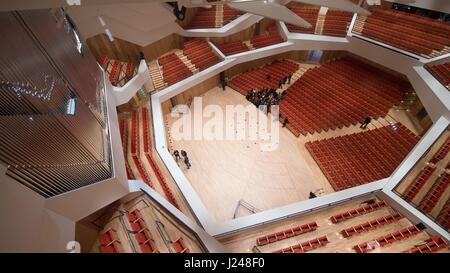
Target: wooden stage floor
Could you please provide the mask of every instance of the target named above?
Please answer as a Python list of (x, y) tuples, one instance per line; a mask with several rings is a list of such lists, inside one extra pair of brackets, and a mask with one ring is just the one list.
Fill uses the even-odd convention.
[[(211, 140), (179, 140), (171, 139), (174, 149), (187, 151), (192, 167), (188, 170), (183, 163), (179, 162), (181, 168), (198, 194), (201, 200), (217, 222), (221, 222), (232, 219), (236, 211), (238, 218), (252, 213), (243, 206), (236, 210), (241, 199), (261, 211), (286, 205), (308, 199), (309, 192), (322, 188), (327, 193), (333, 192), (333, 189), (320, 169), (306, 149), (304, 144), (309, 141), (343, 135), (361, 131), (358, 126), (350, 127), (297, 138), (286, 128), (280, 128), (279, 147), (273, 151), (261, 151), (260, 141), (242, 140), (221, 141)], [(219, 88), (214, 88), (203, 95), (203, 107), (214, 104), (224, 109), (226, 105), (242, 105), (246, 106), (250, 104), (245, 97), (227, 86), (226, 92)], [(406, 119), (399, 113), (391, 111), (390, 114), (403, 123)], [(169, 129), (176, 119), (169, 114), (165, 118)], [(378, 127), (387, 124), (386, 120), (373, 122)], [(207, 123), (207, 119), (203, 118), (203, 124)], [(406, 122), (406, 126), (410, 127), (411, 123)], [(194, 105), (190, 105), (191, 111)], [(246, 126), (250, 126), (246, 120)]]

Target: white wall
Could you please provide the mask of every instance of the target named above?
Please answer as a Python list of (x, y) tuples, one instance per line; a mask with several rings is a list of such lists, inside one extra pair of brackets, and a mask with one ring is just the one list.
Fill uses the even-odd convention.
[(64, 252), (68, 241), (74, 240), (75, 232), (75, 223), (62, 216), (55, 213), (44, 208), (45, 199), (41, 196), (9, 177), (2, 174), (0, 177), (0, 213), (1, 220), (0, 225), (0, 252)]
[(104, 28), (101, 25), (98, 17), (102, 16), (108, 28), (111, 32), (113, 36), (133, 43), (144, 47), (160, 39), (178, 31), (182, 28), (175, 22), (175, 17), (172, 12), (159, 3), (139, 3), (137, 4), (124, 4), (91, 6), (83, 6), (71, 7), (68, 12), (70, 16), (74, 19), (80, 32), (85, 39), (104, 32)]
[[(150, 76), (147, 64), (145, 60), (141, 60), (139, 66), (138, 70), (138, 74), (129, 81), (122, 87), (118, 87), (112, 86), (113, 92), (115, 99), (116, 105), (121, 105), (127, 103), (144, 84), (150, 84), (145, 86), (153, 87), (152, 80)], [(153, 88), (147, 89), (149, 92), (153, 90)]]

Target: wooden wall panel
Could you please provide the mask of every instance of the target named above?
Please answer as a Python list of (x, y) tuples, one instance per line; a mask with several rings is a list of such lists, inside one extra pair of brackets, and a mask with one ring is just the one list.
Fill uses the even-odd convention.
[(188, 8), (186, 9), (185, 18), (183, 21), (177, 20), (176, 19), (176, 23), (180, 25), (183, 28), (185, 28), (189, 23), (195, 15), (199, 9), (200, 8), (195, 7), (193, 8)]
[(142, 51), (142, 47), (135, 44), (115, 37), (113, 42), (110, 42), (106, 34), (100, 34), (87, 39), (86, 42), (91, 51), (98, 61), (99, 55), (106, 55), (111, 58), (120, 60), (125, 61), (130, 61), (137, 62), (140, 58), (139, 52)]
[(172, 34), (170, 35), (165, 37), (143, 48), (143, 52), (147, 61), (153, 60), (156, 59), (162, 55), (174, 49), (179, 48), (181, 49), (183, 44), (183, 37), (182, 37), (177, 34)]
[(408, 79), (405, 75), (393, 70), (392, 70), (377, 63), (373, 62), (358, 55), (353, 54), (350, 52), (346, 52), (346, 54), (351, 56), (354, 57), (354, 58), (366, 63), (379, 69), (391, 74), (408, 81)]
[(175, 105), (182, 104), (190, 104), (193, 100), (194, 97), (200, 96), (210, 90), (219, 85), (219, 75), (216, 75), (202, 82), (180, 94), (174, 97), (169, 100), (162, 103), (163, 115), (168, 114)]
[(241, 40), (242, 41), (250, 40), (255, 30), (255, 25), (252, 25), (252, 26), (246, 29), (226, 37), (211, 37), (209, 40), (215, 44), (219, 44)]
[(338, 59), (348, 54), (347, 53), (346, 51), (323, 51), (322, 56), (320, 62), (323, 63), (327, 62), (334, 59)]
[[(420, 136), (423, 136), (425, 133), (431, 126), (433, 122), (432, 121), (425, 109), (419, 98), (417, 97), (413, 104), (410, 107), (409, 111), (407, 112), (409, 117), (413, 123), (419, 133)], [(424, 114), (425, 111), (425, 116)]]

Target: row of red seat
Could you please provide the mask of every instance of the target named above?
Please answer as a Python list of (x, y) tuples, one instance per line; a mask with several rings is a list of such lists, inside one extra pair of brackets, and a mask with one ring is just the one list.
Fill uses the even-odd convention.
[(213, 51), (213, 50), (207, 41), (203, 40), (193, 39), (195, 40), (188, 41), (184, 43), (183, 53), (187, 56), (190, 61), (201, 71), (207, 68), (220, 62), (221, 60)]
[(150, 232), (146, 225), (144, 220), (141, 215), (138, 209), (136, 209), (131, 212), (126, 212), (125, 214), (131, 228), (131, 230), (134, 234), (136, 240), (143, 254), (144, 253), (157, 253), (159, 252), (156, 247), (153, 237)]
[(127, 176), (128, 179), (135, 179), (134, 175), (132, 172), (127, 159), (128, 149), (128, 139), (127, 122), (125, 118), (119, 118), (119, 130), (121, 135), (121, 139), (125, 161), (125, 164)]
[(290, 7), (290, 10), (312, 25), (313, 26), (309, 28), (305, 28), (290, 24), (286, 24), (287, 28), (288, 28), (289, 32), (300, 33), (314, 34), (317, 22), (319, 12), (319, 8), (301, 7)]
[(441, 225), (447, 229), (447, 230), (450, 229), (450, 199), (448, 199), (446, 203), (436, 218), (436, 221)]
[(383, 208), (387, 206), (385, 202), (383, 201), (379, 201), (378, 203), (365, 205), (356, 209), (354, 209), (334, 215), (330, 217), (331, 222), (335, 224), (340, 223), (349, 219), (350, 219), (369, 213)]
[(431, 163), (436, 164), (441, 160), (444, 159), (450, 150), (450, 136), (439, 149), (430, 161)]
[(162, 69), (162, 74), (164, 81), (169, 85), (173, 84), (186, 78), (192, 75), (193, 73), (179, 57), (175, 53), (171, 53), (158, 59), (159, 64)]
[(354, 15), (350, 12), (335, 10), (331, 10), (329, 9), (326, 14), (322, 32), (322, 35), (337, 36), (344, 37), (347, 35), (347, 31), (353, 16)]
[(367, 222), (365, 223), (350, 227), (342, 230), (341, 233), (345, 238), (347, 238), (360, 233), (369, 231), (388, 224), (398, 221), (404, 217), (398, 213), (394, 213)]
[(401, 101), (406, 91), (411, 89), (409, 83), (351, 57), (347, 56), (338, 60), (329, 62), (321, 66), (307, 70), (297, 81), (286, 90), (286, 95), (280, 103), (280, 112), (289, 118), (288, 128), (297, 136), (301, 134), (305, 135), (324, 130), (340, 128), (361, 122), (368, 116), (375, 118), (386, 115), (390, 108)]
[(119, 240), (117, 239), (116, 230), (109, 228), (105, 233), (101, 233), (98, 238), (99, 239), (100, 247), (100, 251), (103, 253), (120, 253), (121, 251), (121, 245)]
[(431, 66), (425, 66), (442, 84), (450, 90), (450, 62), (440, 64)]
[(310, 251), (320, 247), (326, 246), (330, 241), (328, 240), (327, 236), (323, 236), (308, 241), (278, 250), (272, 252), (275, 253), (302, 253)]
[(147, 159), (152, 169), (168, 200), (174, 206), (179, 209), (179, 206), (173, 193), (165, 179), (165, 178), (155, 160), (152, 155), (152, 149), (150, 149), (149, 133), (149, 129), (148, 124), (149, 124), (148, 115), (148, 108), (143, 107), (141, 111), (142, 115), (143, 133), (143, 140), (144, 152)]
[(176, 253), (190, 253), (190, 249), (188, 248), (184, 242), (183, 238), (180, 237), (179, 239), (172, 243), (172, 246)]
[(285, 239), (300, 235), (302, 234), (316, 230), (318, 226), (316, 222), (311, 222), (311, 223), (300, 225), (278, 232), (257, 238), (257, 244), (258, 246), (262, 246), (279, 241)]
[(105, 55), (99, 56), (99, 63), (107, 73), (110, 81), (114, 86), (122, 86), (124, 85), (137, 74), (138, 66), (132, 62), (126, 62), (109, 58)]
[(144, 183), (145, 183), (154, 189), (154, 186), (148, 174), (141, 161), (140, 157), (139, 148), (138, 143), (139, 145), (138, 124), (138, 113), (136, 110), (132, 110), (134, 111), (131, 111), (131, 156), (134, 163)]
[(249, 49), (247, 45), (242, 41), (232, 41), (234, 42), (229, 42), (221, 44), (216, 44), (216, 45), (218, 48), (223, 54), (228, 56), (231, 55), (247, 51), (249, 51)]
[(439, 200), (447, 189), (450, 183), (450, 174), (446, 172), (444, 172), (441, 176), (441, 177), (436, 180), (432, 187), (427, 193), (420, 203), (419, 208), (423, 211), (427, 213), (431, 213), (431, 212), (437, 204)]
[(138, 114), (136, 111), (132, 111), (131, 114), (131, 131), (130, 138), (131, 144), (130, 151), (133, 156), (139, 152), (138, 147)]
[[(238, 17), (243, 14), (243, 12), (236, 10), (232, 8), (227, 5), (223, 5), (223, 11), (220, 16), (218, 9), (218, 5), (215, 5), (210, 8), (200, 8), (193, 17), (186, 27), (186, 29), (212, 28), (221, 27), (227, 24)], [(215, 24), (218, 22), (223, 22), (220, 24)], [(222, 18), (219, 17), (222, 16)]]
[(436, 236), (432, 236), (431, 238), (425, 241), (425, 243), (418, 246), (405, 251), (403, 252), (406, 253), (432, 253), (450, 247), (450, 245), (444, 241), (445, 240), (440, 237)]
[(304, 144), (329, 181), (333, 188), (337, 191), (357, 186), (388, 177), (394, 171), (404, 158), (415, 145), (420, 138), (415, 135), (404, 126), (397, 122), (396, 127), (388, 126), (349, 135), (309, 142)]
[(242, 13), (244, 12), (234, 9), (227, 5), (223, 5), (223, 26), (224, 26), (245, 13)]
[(450, 24), (433, 19), (428, 17), (424, 17), (410, 14), (405, 12), (380, 7), (371, 9), (372, 14), (368, 16), (363, 25), (362, 35), (410, 52), (427, 57), (437, 52), (441, 52), (448, 44), (450, 32)]
[(186, 27), (187, 29), (206, 28), (215, 28), (216, 26), (217, 6), (213, 6), (210, 8), (199, 8), (198, 10)]
[[(254, 70), (242, 73), (236, 76), (229, 81), (228, 85), (232, 88), (244, 95), (246, 95), (250, 89), (259, 90), (265, 88), (278, 88), (278, 82), (284, 78), (288, 76), (293, 74), (298, 68), (298, 64), (288, 60), (276, 60), (276, 61)], [(270, 79), (266, 78), (269, 74)]]
[(284, 40), (280, 34), (276, 25), (272, 25), (267, 28), (267, 32), (263, 34), (259, 35), (256, 35), (251, 38), (250, 42), (254, 48), (260, 48), (284, 42)]
[(143, 165), (139, 156), (137, 155), (132, 155), (132, 158), (135, 165), (143, 182), (150, 186), (150, 187), (154, 189), (154, 186), (146, 170)]
[(413, 182), (409, 185), (403, 194), (403, 197), (406, 201), (411, 202), (427, 182), (428, 180), (432, 175), (436, 169), (435, 167), (427, 165), (420, 172), (416, 177)]
[(371, 252), (374, 248), (378, 246), (383, 247), (394, 243), (411, 237), (416, 235), (422, 231), (416, 226), (410, 226), (405, 228), (404, 228), (395, 232), (387, 234), (369, 242), (362, 243), (354, 246), (355, 251), (359, 253), (364, 253)]

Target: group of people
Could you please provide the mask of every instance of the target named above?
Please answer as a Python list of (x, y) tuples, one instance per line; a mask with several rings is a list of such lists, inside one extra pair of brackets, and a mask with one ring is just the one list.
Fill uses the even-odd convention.
[(264, 88), (260, 90), (258, 90), (250, 89), (246, 96), (246, 99), (252, 103), (257, 107), (261, 105), (267, 105), (268, 109), (269, 112), (270, 110), (270, 106), (273, 105), (278, 105), (279, 101), (283, 97), (283, 93), (281, 94), (278, 93), (275, 88), (271, 87), (273, 88)]
[(189, 168), (190, 170), (191, 165), (189, 161), (189, 159), (186, 152), (187, 151), (181, 150), (181, 152), (180, 152), (177, 150), (176, 149), (173, 153), (174, 156), (177, 163), (178, 165), (178, 161), (182, 159), (180, 156), (180, 153), (183, 158), (183, 162), (184, 162), (188, 170)]

